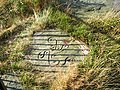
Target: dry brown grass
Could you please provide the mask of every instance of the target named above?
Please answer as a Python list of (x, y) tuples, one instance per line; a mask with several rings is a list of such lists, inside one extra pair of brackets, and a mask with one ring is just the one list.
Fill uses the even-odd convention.
[(0, 7), (6, 3), (8, 1), (6, 0), (0, 0)]
[(104, 22), (106, 19), (107, 21), (113, 18), (119, 17), (120, 13), (120, 12), (115, 12), (114, 10), (110, 10), (107, 12), (99, 14), (95, 13), (94, 13), (90, 15), (88, 21), (86, 22), (90, 22), (94, 20), (98, 20)]
[(35, 29), (39, 28), (38, 29), (40, 28), (42, 28), (40, 29), (45, 28), (46, 24), (47, 20), (48, 21), (51, 10), (51, 8), (47, 8), (49, 9), (45, 9), (44, 8), (43, 13), (40, 17), (34, 10), (34, 14), (35, 20), (32, 26), (32, 28), (37, 28)]
[[(16, 70), (24, 70), (20, 72), (23, 73), (26, 71), (28, 71), (28, 73), (26, 74), (21, 74), (23, 75), (19, 77), (23, 77), (19, 80), (22, 82), (23, 86), (23, 87), (28, 88), (24, 90), (34, 90), (36, 89), (32, 89), (36, 87), (35, 84), (33, 87), (32, 85), (34, 82), (33, 83), (30, 81), (34, 79), (31, 79), (35, 77), (29, 77), (29, 73), (30, 75), (33, 69), (32, 64), (29, 62), (23, 61), (24, 52), (28, 46), (31, 42), (31, 37), (32, 39), (31, 34), (32, 36), (33, 32), (39, 29), (40, 30), (44, 28), (45, 28), (46, 23), (49, 17), (49, 12), (50, 14), (49, 10), (46, 9), (42, 11), (44, 12), (40, 14), (42, 15), (38, 15), (36, 14), (37, 17), (36, 18), (32, 17), (28, 18), (23, 21), (22, 20), (19, 24), (23, 24), (25, 27), (24, 31), (22, 28), (22, 31), (17, 35), (15, 36), (18, 36), (18, 37), (16, 37), (12, 43), (13, 44), (8, 45), (9, 49), (6, 48), (4, 51), (6, 50), (7, 52), (10, 48), (10, 51), (7, 59), (3, 60), (6, 62), (10, 62), (9, 63), (10, 70), (14, 70), (12, 71), (16, 72)], [(17, 25), (12, 25), (14, 26), (13, 27), (6, 29), (3, 31), (2, 31), (0, 35), (3, 36), (3, 32), (4, 33), (9, 31), (12, 32), (16, 26), (18, 26), (18, 21), (17, 23), (16, 21)], [(6, 71), (8, 70), (8, 63), (5, 63), (5, 64), (1, 66), (1, 64), (0, 67), (2, 67), (0, 70), (0, 72)], [(37, 77), (36, 81), (35, 83), (40, 85), (39, 81), (41, 82), (40, 80), (38, 81), (37, 81), (39, 78), (41, 79), (41, 77)], [(28, 37), (24, 37), (24, 33), (26, 33)], [(20, 37), (19, 36), (23, 36), (23, 38), (18, 38)], [(28, 24), (24, 24), (25, 22), (28, 23)], [(29, 25), (29, 23), (31, 23), (30, 26)], [(19, 32), (17, 31), (16, 31), (17, 33)], [(3, 61), (2, 65), (4, 63)], [(30, 85), (30, 86), (27, 85), (31, 84)], [(29, 78), (27, 79), (24, 78)], [(9, 35), (8, 37), (10, 37)], [(4, 72), (6, 73), (8, 72)], [(37, 88), (36, 90), (38, 90)], [(4, 68), (5, 67), (7, 68)]]
[[(120, 83), (118, 77), (119, 79), (120, 74), (119, 69), (116, 69), (120, 67), (119, 62), (119, 54), (120, 54), (119, 50), (120, 46), (118, 41), (120, 40), (119, 36), (119, 32), (118, 35), (114, 30), (115, 28), (118, 32), (119, 31), (120, 19), (118, 15), (119, 15), (119, 11), (118, 13), (112, 11), (108, 11), (110, 12), (104, 13), (101, 15), (99, 15), (94, 13), (92, 17), (92, 14), (90, 18), (88, 21), (93, 28), (89, 28), (88, 31), (85, 32), (87, 37), (87, 33), (88, 34), (90, 35), (87, 38), (89, 46), (90, 44), (91, 49), (90, 58), (88, 56), (88, 58), (85, 62), (85, 64), (80, 64), (79, 73), (76, 73), (76, 75), (72, 74), (74, 73), (74, 69), (71, 75), (71, 73), (61, 73), (56, 77), (58, 77), (54, 82), (52, 86), (52, 90), (120, 90), (118, 89), (113, 89), (116, 88), (117, 83)], [(94, 27), (98, 28), (94, 30), (95, 32), (95, 33), (92, 31)], [(61, 26), (63, 27), (67, 27), (64, 25), (62, 26), (63, 22), (62, 22)], [(61, 17), (61, 16), (57, 14), (59, 17), (63, 18), (64, 16)], [(82, 37), (78, 34), (74, 35)], [(57, 17), (56, 19), (55, 17), (54, 21), (56, 20), (57, 23)], [(71, 32), (74, 32), (75, 27)], [(66, 19), (63, 19), (63, 21), (67, 21)], [(115, 84), (112, 86), (108, 86), (112, 84)], [(115, 38), (115, 40), (114, 40), (110, 38)], [(67, 24), (65, 25), (69, 25), (71, 24)], [(76, 30), (75, 33), (77, 33)], [(60, 20), (59, 18), (58, 21)], [(89, 30), (92, 29), (91, 31)], [(109, 89), (106, 89), (107, 88)]]
[(67, 87), (68, 81), (70, 84), (71, 80), (72, 79), (77, 76), (75, 75), (78, 75), (78, 71), (76, 65), (72, 65), (74, 66), (69, 66), (67, 71), (65, 72), (60, 72), (57, 74), (57, 78), (56, 79), (53, 83), (51, 89), (52, 90), (65, 90)]

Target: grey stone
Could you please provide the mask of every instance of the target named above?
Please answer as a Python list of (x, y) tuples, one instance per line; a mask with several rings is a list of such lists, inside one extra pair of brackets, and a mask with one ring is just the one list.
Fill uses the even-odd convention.
[(23, 90), (22, 86), (21, 85), (17, 75), (12, 73), (13, 74), (10, 73), (8, 74), (2, 75), (2, 77), (1, 78), (4, 84), (7, 89), (8, 90)]
[(79, 62), (83, 62), (85, 57), (86, 57), (89, 51), (89, 48), (86, 47), (84, 43), (79, 41), (75, 40), (67, 34), (59, 30), (51, 29), (49, 30), (43, 30), (39, 32), (36, 32), (33, 36), (33, 40), (30, 46), (31, 48), (31, 53), (30, 53), (27, 55), (26, 55), (25, 59), (33, 64), (33, 68), (37, 69), (35, 70), (46, 71), (59, 71), (57, 70), (62, 69), (64, 72), (68, 66), (72, 64), (78, 64)]
[(120, 0), (114, 0), (113, 5), (113, 9), (116, 11), (120, 11)]

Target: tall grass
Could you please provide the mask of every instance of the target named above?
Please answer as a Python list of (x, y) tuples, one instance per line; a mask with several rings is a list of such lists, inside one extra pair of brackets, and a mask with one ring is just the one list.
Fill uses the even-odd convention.
[(3, 1), (4, 0), (0, 1), (1, 5), (0, 6), (1, 17), (0, 15), (1, 18), (0, 19), (1, 20), (0, 23), (1, 29), (3, 28), (7, 28), (11, 26), (12, 26), (12, 25), (16, 19), (20, 19), (19, 20), (27, 18), (30, 16), (34, 15), (34, 13), (35, 13), (39, 14), (44, 8), (48, 7), (47, 5), (49, 2), (50, 4), (52, 0), (7, 0)]
[[(38, 13), (35, 10), (35, 14), (32, 15), (27, 18), (22, 18), (25, 20), (19, 20), (14, 23), (16, 24), (11, 23), (12, 27), (8, 28), (9, 27), (4, 27), (8, 29), (1, 29), (2, 31), (0, 33), (0, 41), (1, 39), (0, 46), (0, 74), (5, 74), (9, 72), (11, 72), (17, 74), (17, 71), (18, 73), (20, 69), (22, 71), (19, 74), (20, 77), (19, 78), (21, 83), (26, 90), (29, 90), (34, 88), (37, 87), (34, 82), (33, 79), (34, 81), (34, 77), (32, 73), (32, 64), (29, 62), (25, 62), (23, 56), (24, 58), (25, 51), (30, 43), (32, 42), (30, 41), (32, 37), (31, 37), (34, 31), (44, 29), (48, 20), (50, 12), (50, 8), (46, 8)], [(15, 34), (12, 33), (16, 32), (15, 33)], [(26, 36), (27, 34), (27, 38)], [(8, 65), (9, 63), (9, 67)], [(33, 82), (31, 82), (32, 80)], [(3, 16), (4, 18), (4, 15)], [(3, 43), (4, 42), (6, 43)]]
[[(6, 44), (5, 49), (2, 51), (8, 52), (10, 51), (7, 58), (0, 62), (0, 71), (1, 73), (5, 73), (10, 70), (12, 69), (14, 71), (21, 70), (20, 79), (22, 84), (25, 88), (26, 89), (30, 90), (31, 89), (40, 89), (39, 85), (41, 84), (37, 82), (37, 76), (32, 71), (32, 64), (28, 62), (24, 62), (22, 56), (23, 58), (24, 51), (29, 43), (31, 36), (36, 29), (40, 28), (42, 29), (46, 27), (53, 28), (59, 28), (73, 37), (77, 38), (76, 39), (84, 41), (90, 48), (91, 50), (90, 55), (84, 61), (84, 63), (80, 63), (78, 67), (77, 68), (73, 67), (69, 69), (66, 73), (61, 73), (63, 72), (58, 73), (57, 77), (53, 83), (51, 87), (51, 90), (99, 90), (105, 90), (106, 88), (111, 89), (119, 88), (118, 84), (120, 83), (120, 63), (120, 34), (119, 30), (120, 26), (120, 18), (115, 15), (119, 15), (119, 13), (111, 12), (109, 12), (100, 16), (97, 16), (91, 15), (90, 19), (86, 21), (88, 25), (80, 21), (78, 21), (74, 18), (70, 17), (66, 14), (54, 8), (51, 11), (51, 8), (45, 9), (43, 12), (42, 10), (46, 5), (49, 2), (51, 2), (51, 0), (7, 0), (9, 1), (5, 1), (0, 5), (4, 5), (1, 9), (3, 15), (2, 18), (1, 25), (3, 31), (3, 27), (4, 28), (7, 28), (13, 25), (13, 23), (15, 22), (11, 21), (17, 17), (15, 16), (20, 17), (19, 20), (22, 19), (32, 16), (33, 19), (31, 25), (30, 23), (29, 29), (27, 25), (24, 31), (27, 32), (28, 36), (27, 38), (15, 38), (15, 40), (13, 40), (11, 44), (8, 44), (9, 48), (8, 49)], [(10, 28), (4, 31), (0, 32), (3, 33), (7, 31), (11, 31)], [(12, 19), (13, 15), (15, 17)], [(7, 10), (6, 6), (8, 6)], [(25, 32), (21, 32), (21, 34), (23, 33)], [(8, 17), (6, 16), (11, 15)], [(10, 64), (9, 66), (7, 65)]]
[[(77, 75), (73, 75), (74, 79), (67, 80), (65, 79), (64, 81), (64, 76), (68, 78), (70, 77), (68, 76), (70, 75), (66, 74), (61, 77), (61, 82), (60, 83), (64, 84), (63, 87), (62, 86), (60, 87), (53, 84), (53, 88), (51, 89), (55, 90), (59, 89), (66, 90), (99, 90), (97, 89), (103, 90), (113, 88), (111, 89), (119, 88), (119, 85), (117, 84), (120, 84), (119, 80), (120, 72), (119, 70), (120, 66), (119, 62), (120, 58), (119, 54), (120, 54), (119, 50), (120, 48), (120, 42), (119, 44), (120, 38), (120, 34), (117, 27), (119, 27), (120, 25), (120, 18), (116, 15), (119, 15), (119, 13), (109, 11), (109, 12), (103, 14), (105, 15), (97, 16), (96, 19), (94, 15), (91, 19), (91, 17), (89, 17), (90, 19), (85, 22), (89, 23), (87, 25), (82, 22), (80, 22), (68, 16), (64, 13), (57, 10), (52, 12), (54, 13), (51, 15), (50, 22), (55, 27), (60, 28), (66, 32), (67, 32), (72, 36), (85, 42), (89, 45), (91, 53), (90, 53), (89, 57), (84, 60), (85, 63), (80, 63), (78, 68), (79, 73)], [(60, 81), (58, 78), (56, 81), (57, 84), (57, 81)], [(57, 88), (54, 89), (54, 86), (55, 87)], [(62, 78), (63, 76), (63, 80)]]

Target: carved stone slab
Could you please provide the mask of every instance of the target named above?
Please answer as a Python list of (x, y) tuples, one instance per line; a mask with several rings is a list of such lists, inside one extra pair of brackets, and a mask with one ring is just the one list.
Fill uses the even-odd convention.
[(85, 45), (85, 44), (76, 40), (75, 40), (67, 34), (59, 30), (49, 29), (51, 30), (44, 30), (36, 32), (33, 35), (32, 43), (30, 44), (28, 53), (26, 54), (25, 59), (33, 64), (33, 66), (36, 70), (45, 71), (56, 71), (57, 69), (57, 67), (61, 68), (65, 68), (63, 70), (67, 67), (72, 64), (76, 64), (80, 62), (84, 61), (85, 55), (86, 57), (89, 51), (89, 50)]
[[(1, 79), (5, 87), (5, 89), (4, 90), (23, 90), (22, 86), (21, 85), (17, 75), (16, 74), (13, 74), (13, 73), (11, 74), (11, 73), (9, 74), (2, 75)], [(1, 90), (1, 89), (0, 90)], [(3, 90), (3, 89), (2, 90)]]

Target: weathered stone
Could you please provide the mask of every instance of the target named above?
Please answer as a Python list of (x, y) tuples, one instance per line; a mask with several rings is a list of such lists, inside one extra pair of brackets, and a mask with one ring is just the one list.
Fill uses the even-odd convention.
[(120, 11), (120, 0), (114, 0), (113, 5), (113, 9), (116, 11)]
[(1, 79), (0, 77), (0, 90), (7, 90), (7, 89), (2, 80)]
[(89, 50), (85, 45), (84, 43), (79, 41), (75, 40), (67, 34), (59, 30), (55, 30), (53, 29), (51, 30), (45, 30), (38, 32), (36, 32), (33, 36), (33, 40), (30, 46), (31, 50), (30, 48), (31, 53), (27, 53), (29, 54), (25, 56), (26, 60), (32, 63), (34, 68), (37, 70), (44, 71), (59, 71), (57, 70), (58, 68), (56, 67), (63, 68), (61, 69), (66, 70), (66, 66), (67, 68), (71, 63), (78, 64), (80, 62), (84, 61), (84, 57), (88, 55)]
[(2, 77), (1, 78), (4, 84), (7, 89), (8, 90), (23, 90), (23, 89), (18, 78), (18, 76), (12, 73), (13, 74), (9, 73), (11, 74), (2, 75)]
[(94, 14), (100, 15), (99, 14), (101, 15), (101, 13), (105, 13), (111, 10), (118, 11), (120, 10), (120, 0), (59, 0), (63, 7), (64, 8), (69, 8), (67, 7), (71, 8), (72, 14), (76, 16), (81, 18), (84, 17), (88, 17), (89, 19), (89, 15)]

